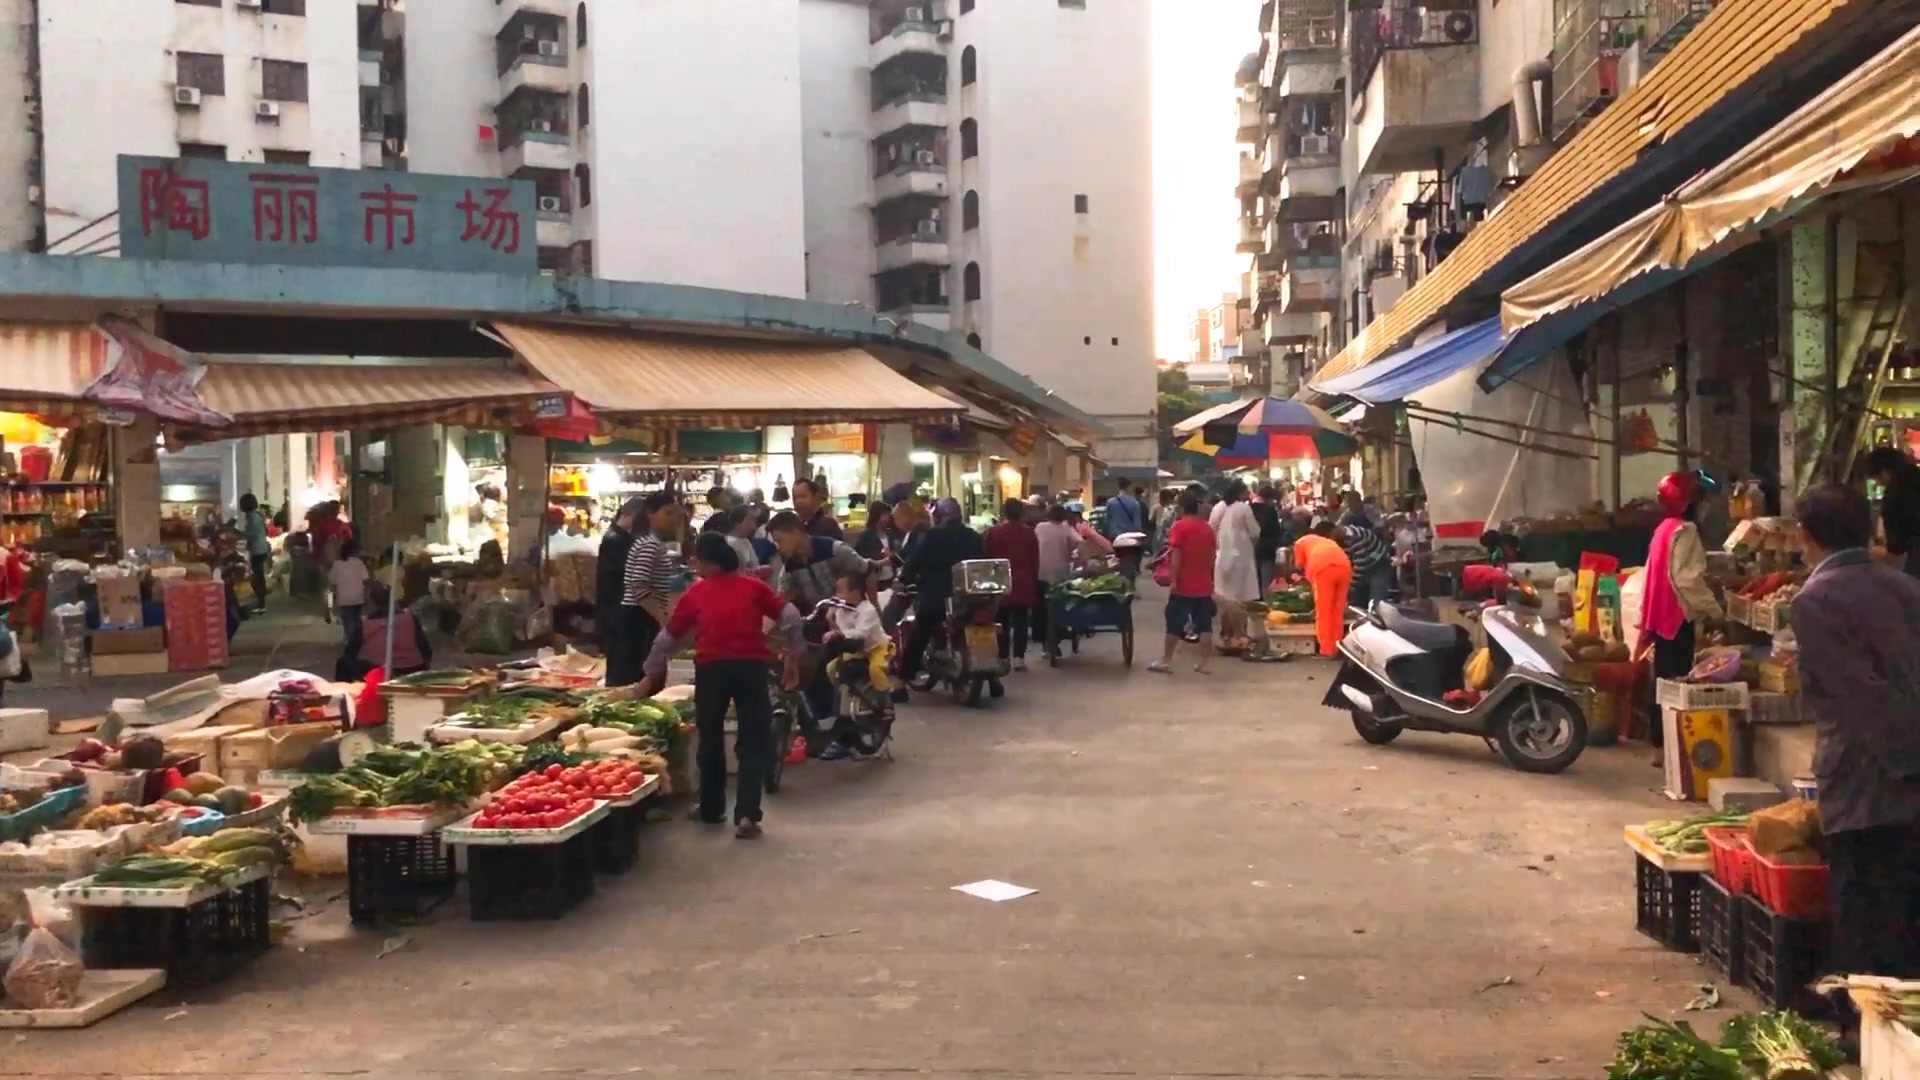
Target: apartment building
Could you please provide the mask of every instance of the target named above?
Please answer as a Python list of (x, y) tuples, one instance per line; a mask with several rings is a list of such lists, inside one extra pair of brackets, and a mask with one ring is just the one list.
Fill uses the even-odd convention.
[[(1378, 0), (1364, 5), (1334, 0), (1267, 0), (1260, 11), (1260, 46), (1237, 70), (1242, 216), (1239, 250), (1251, 256), (1241, 303), (1250, 320), (1240, 377), (1287, 395), (1429, 273), (1588, 120), (1630, 87), (1714, 7), (1714, 0), (1554, 0), (1530, 3), (1493, 0)], [(1302, 203), (1300, 193), (1331, 194), (1328, 201)]]

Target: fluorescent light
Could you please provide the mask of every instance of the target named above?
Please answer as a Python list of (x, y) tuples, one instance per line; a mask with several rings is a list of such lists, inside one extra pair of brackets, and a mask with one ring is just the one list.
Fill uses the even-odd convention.
[(915, 450), (909, 453), (909, 463), (916, 465), (932, 465), (936, 463), (938, 457), (934, 451), (924, 450)]

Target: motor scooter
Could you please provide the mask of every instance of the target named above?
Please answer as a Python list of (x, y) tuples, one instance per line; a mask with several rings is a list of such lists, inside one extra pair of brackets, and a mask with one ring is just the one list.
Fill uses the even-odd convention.
[(1149, 535), (1143, 532), (1126, 532), (1118, 535), (1112, 540), (1115, 571), (1123, 576), (1130, 585), (1134, 585), (1140, 572), (1149, 543)]
[(1457, 706), (1443, 700), (1449, 692), (1465, 690), (1463, 669), (1474, 648), (1465, 627), (1417, 618), (1397, 605), (1379, 601), (1368, 611), (1349, 609), (1350, 627), (1338, 647), (1343, 663), (1322, 704), (1350, 712), (1356, 732), (1369, 744), (1386, 745), (1406, 730), (1480, 735), (1517, 770), (1556, 774), (1571, 765), (1585, 749), (1592, 690), (1569, 679), (1572, 660), (1549, 636), (1539, 613), (1510, 603), (1481, 608), (1480, 620), (1497, 674), (1493, 686), (1473, 704)]
[[(1005, 696), (1004, 678), (1011, 672), (1010, 660), (1002, 657), (1000, 646), (1002, 630), (998, 622), (998, 604), (1011, 587), (1011, 568), (1008, 560), (968, 560), (953, 568), (953, 593), (946, 606), (946, 620), (932, 628), (920, 671), (904, 684), (926, 693), (945, 683), (956, 703), (977, 708), (985, 695), (995, 699)], [(902, 617), (897, 629), (896, 674), (918, 616), (916, 607)]]
[[(810, 751), (816, 756), (835, 741), (845, 741), (862, 756), (881, 754), (889, 743), (894, 717), (894, 711), (887, 692), (873, 685), (865, 656), (854, 653), (843, 653), (833, 676), (834, 716), (816, 718), (816, 730), (808, 733)], [(825, 650), (813, 648), (822, 645), (833, 627), (832, 616), (836, 610), (848, 610), (852, 607), (836, 597), (830, 597), (820, 602), (805, 622), (805, 634), (810, 654), (818, 658)]]

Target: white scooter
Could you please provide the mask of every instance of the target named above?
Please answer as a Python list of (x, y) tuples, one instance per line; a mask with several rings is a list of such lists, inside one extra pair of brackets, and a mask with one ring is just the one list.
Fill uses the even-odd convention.
[(1591, 689), (1568, 679), (1571, 657), (1546, 634), (1546, 626), (1535, 611), (1511, 605), (1487, 607), (1479, 613), (1498, 676), (1494, 685), (1471, 707), (1459, 708), (1442, 700), (1449, 691), (1464, 690), (1463, 669), (1472, 652), (1472, 641), (1464, 627), (1417, 618), (1383, 601), (1368, 612), (1350, 609), (1351, 626), (1338, 647), (1344, 661), (1322, 704), (1350, 711), (1356, 732), (1368, 743), (1384, 746), (1406, 730), (1477, 735), (1487, 740), (1514, 767), (1526, 772), (1557, 773), (1571, 765), (1585, 749)]

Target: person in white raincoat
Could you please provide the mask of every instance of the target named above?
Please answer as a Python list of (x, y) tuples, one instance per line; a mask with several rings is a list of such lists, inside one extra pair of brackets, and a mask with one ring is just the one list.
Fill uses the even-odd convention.
[(1243, 481), (1235, 480), (1225, 491), (1222, 501), (1214, 507), (1209, 520), (1217, 538), (1215, 573), (1216, 593), (1224, 598), (1244, 604), (1259, 600), (1262, 594), (1262, 583), (1258, 580), (1256, 550), (1259, 527), (1248, 500), (1248, 487)]

